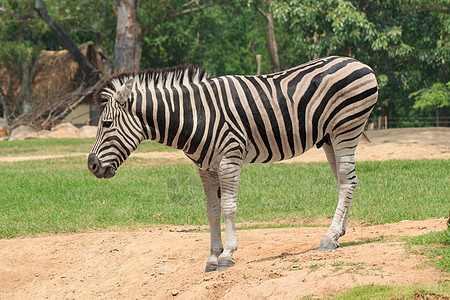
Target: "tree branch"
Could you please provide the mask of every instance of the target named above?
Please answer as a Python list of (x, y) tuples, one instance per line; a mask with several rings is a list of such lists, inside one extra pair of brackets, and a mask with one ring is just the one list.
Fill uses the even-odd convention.
[(65, 49), (67, 49), (73, 58), (79, 65), (80, 67), (86, 75), (87, 81), (92, 83), (98, 80), (99, 76), (98, 71), (81, 52), (75, 42), (65, 30), (49, 15), (46, 9), (45, 4), (43, 0), (35, 0), (35, 9), (40, 18), (48, 25), (59, 41)]
[(256, 10), (260, 13), (267, 19), (267, 13), (266, 13), (257, 6), (255, 5)]
[(0, 7), (0, 11), (13, 17), (22, 20), (31, 19), (35, 19), (40, 18), (34, 12), (29, 14), (23, 15), (18, 14), (9, 10), (5, 9), (5, 5), (3, 0), (2, 2), (2, 6)]

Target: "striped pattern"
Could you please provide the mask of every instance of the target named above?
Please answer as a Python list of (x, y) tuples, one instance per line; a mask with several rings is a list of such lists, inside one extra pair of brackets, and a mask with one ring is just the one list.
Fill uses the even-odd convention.
[[(105, 110), (102, 116), (102, 121), (115, 121), (119, 127), (120, 136), (108, 136), (113, 132), (107, 128), (96, 141), (93, 151), (99, 151), (100, 143), (106, 142), (105, 147), (109, 146), (112, 140), (116, 139), (114, 152), (118, 154), (118, 159), (115, 163), (117, 168), (142, 139), (149, 138), (158, 142), (184, 151), (200, 168), (210, 168), (214, 158), (235, 141), (240, 145), (246, 163), (278, 161), (300, 155), (315, 145), (332, 140), (342, 143), (349, 138), (357, 139), (376, 101), (377, 95), (377, 85), (372, 70), (354, 59), (335, 57), (321, 59), (278, 73), (259, 76), (228, 76), (207, 80), (204, 71), (200, 69), (187, 68), (185, 73), (182, 68), (167, 69), (133, 75), (123, 74), (114, 77), (106, 82), (97, 92), (98, 101), (105, 104)], [(128, 104), (132, 114), (121, 114), (120, 104), (108, 100), (113, 98), (114, 93), (130, 76), (134, 76), (134, 87)]]
[[(153, 70), (140, 73), (124, 73), (112, 76), (99, 87), (94, 94), (94, 98), (98, 106), (103, 107), (103, 111), (100, 118), (97, 136), (90, 153), (95, 153), (103, 164), (111, 164), (116, 170), (130, 154), (135, 150), (142, 140), (150, 138), (150, 133), (155, 141), (164, 142), (164, 136), (154, 132), (155, 124), (167, 136), (165, 129), (165, 122), (161, 119), (170, 119), (167, 115), (168, 110), (162, 105), (158, 108), (149, 101), (153, 91), (154, 100), (161, 96), (161, 91), (165, 91), (174, 86), (188, 85), (206, 79), (206, 74), (204, 68), (195, 68), (191, 66)], [(134, 90), (125, 104), (115, 100), (118, 92), (127, 79), (132, 79)], [(157, 122), (152, 122), (154, 117)], [(157, 113), (161, 115), (157, 118)]]
[[(354, 153), (364, 126), (377, 100), (378, 88), (374, 73), (369, 67), (353, 59), (333, 56), (320, 59), (277, 73), (258, 76), (227, 76), (209, 79), (203, 69), (195, 67), (181, 67), (159, 70), (152, 70), (135, 74), (119, 74), (106, 81), (96, 92), (95, 99), (104, 107), (97, 135), (90, 157), (97, 157), (103, 169), (108, 166), (116, 170), (143, 139), (150, 139), (181, 150), (198, 166), (207, 200), (207, 210), (211, 228), (211, 257), (207, 265), (207, 270), (233, 265), (232, 254), (237, 247), (233, 228), (240, 168), (245, 163), (263, 163), (280, 161), (300, 155), (315, 145), (319, 148), (323, 146), (339, 189), (339, 204), (328, 234), (322, 239), (321, 250), (338, 247), (337, 239), (344, 234), (349, 209), (357, 181), (354, 165)], [(220, 212), (224, 216), (227, 236), (224, 252), (220, 236)]]

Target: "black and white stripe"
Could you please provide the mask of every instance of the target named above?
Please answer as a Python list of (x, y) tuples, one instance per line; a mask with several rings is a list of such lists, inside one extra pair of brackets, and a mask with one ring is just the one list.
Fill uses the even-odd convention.
[[(234, 216), (240, 167), (245, 163), (262, 163), (279, 161), (298, 156), (314, 146), (324, 147), (332, 171), (338, 182), (340, 196), (338, 208), (329, 232), (322, 242), (321, 249), (336, 248), (337, 238), (344, 233), (348, 211), (357, 181), (354, 166), (354, 153), (364, 126), (377, 100), (378, 88), (374, 73), (369, 67), (354, 59), (334, 56), (312, 61), (285, 71), (262, 76), (227, 76), (209, 79), (203, 69), (195, 67), (179, 67), (132, 74), (119, 74), (106, 81), (97, 91), (95, 97), (104, 107), (98, 132), (91, 154), (105, 170), (109, 165), (115, 171), (143, 139), (150, 139), (184, 151), (198, 166), (207, 198), (207, 206), (220, 207), (226, 223), (231, 217), (230, 226), (234, 227)], [(208, 262), (207, 270), (233, 265), (231, 255), (235, 248), (232, 228), (228, 229), (224, 254), (218, 244), (217, 225), (211, 225), (212, 239), (211, 252), (217, 257)], [(217, 223), (217, 217), (212, 217), (208, 207), (210, 223)]]

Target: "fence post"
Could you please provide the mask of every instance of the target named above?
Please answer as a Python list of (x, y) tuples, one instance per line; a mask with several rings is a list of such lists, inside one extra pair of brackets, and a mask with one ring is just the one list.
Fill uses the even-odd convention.
[(388, 126), (387, 115), (385, 115), (385, 129), (388, 129)]
[(257, 65), (257, 75), (261, 75), (261, 65), (262, 55), (258, 54), (256, 55)]
[(378, 130), (382, 129), (381, 128), (381, 116), (379, 116), (378, 119)]
[(439, 127), (440, 126), (439, 121), (439, 111), (437, 107), (436, 110), (436, 127)]

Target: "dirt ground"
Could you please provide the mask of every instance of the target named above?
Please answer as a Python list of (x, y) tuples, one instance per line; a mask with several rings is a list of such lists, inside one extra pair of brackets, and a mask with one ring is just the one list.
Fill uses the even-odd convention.
[[(373, 226), (365, 226), (350, 221), (347, 233), (340, 241), (343, 247), (331, 252), (320, 252), (316, 250), (328, 227), (306, 227), (239, 230), (237, 234), (239, 247), (235, 255), (236, 265), (228, 270), (204, 273), (204, 268), (209, 252), (209, 234), (206, 226), (165, 226), (133, 230), (123, 230), (115, 228), (99, 231), (8, 239), (0, 239), (0, 299), (238, 299), (295, 299), (307, 295), (325, 296), (341, 293), (353, 287), (370, 283), (395, 285), (434, 284), (443, 280), (450, 280), (449, 276), (426, 264), (424, 257), (408, 252), (405, 245), (398, 237), (405, 236), (414, 236), (445, 229), (446, 218), (421, 221), (403, 221), (398, 223)], [(450, 159), (450, 129), (432, 128), (428, 129), (397, 129), (369, 132), (370, 144), (362, 142), (357, 153), (357, 160), (418, 159)], [(312, 150), (294, 161), (323, 161), (322, 150)], [(282, 224), (307, 224), (328, 226), (331, 220), (295, 220), (279, 222)], [(170, 158), (184, 161), (179, 153), (172, 153)], [(146, 154), (138, 154), (142, 158), (157, 159), (162, 158)], [(45, 159), (21, 157), (15, 160)], [(255, 224), (240, 224), (244, 227)]]

